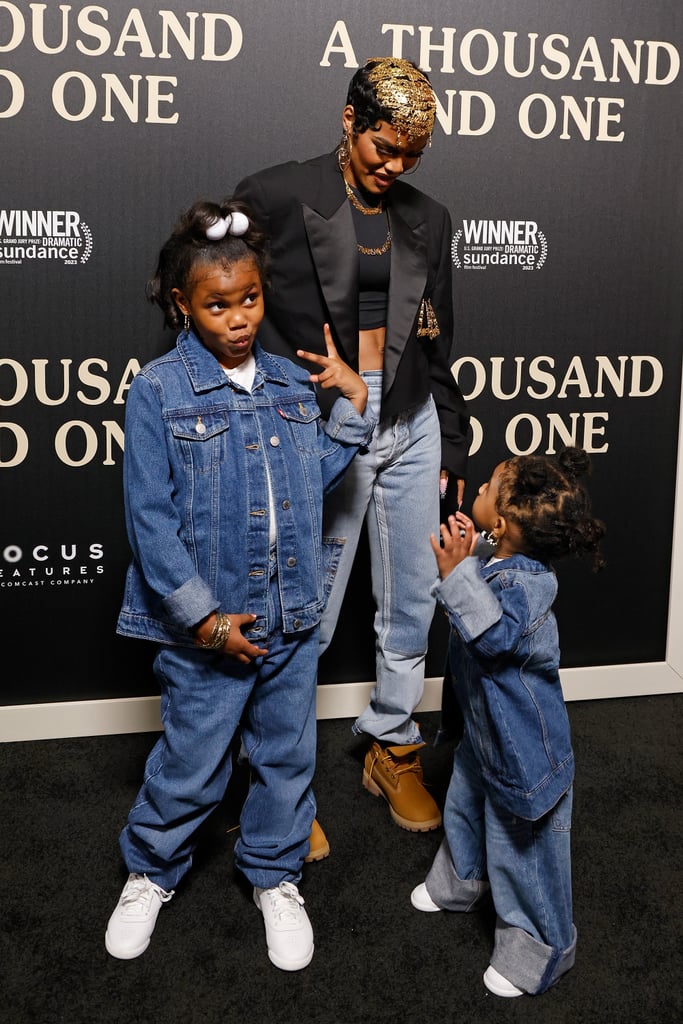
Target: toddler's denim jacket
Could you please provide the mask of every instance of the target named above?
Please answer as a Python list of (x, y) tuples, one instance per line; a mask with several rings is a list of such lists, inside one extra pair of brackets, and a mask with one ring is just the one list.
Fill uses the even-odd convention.
[(457, 698), (463, 710), (466, 728), (494, 801), (519, 817), (535, 821), (555, 805), (573, 782), (574, 763), (569, 724), (559, 676), (559, 646), (557, 624), (551, 608), (557, 593), (556, 575), (548, 566), (520, 554), (489, 564), (475, 556), (468, 557), (431, 590), (446, 612), (452, 626), (449, 653)]

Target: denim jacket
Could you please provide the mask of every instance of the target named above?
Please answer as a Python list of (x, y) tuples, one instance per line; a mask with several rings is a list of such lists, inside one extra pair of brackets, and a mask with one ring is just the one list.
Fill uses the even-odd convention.
[(359, 414), (347, 398), (338, 399), (324, 424), (307, 371), (282, 357), (270, 356), (255, 342), (256, 373), (251, 392), (230, 381), (220, 364), (192, 332), (180, 333), (175, 349), (144, 366), (131, 383), (126, 406), (124, 489), (126, 524), (133, 557), (127, 573), (117, 633), (185, 647), (194, 643), (192, 628), (210, 612), (254, 613), (258, 618), (243, 634), (255, 642), (265, 640), (271, 627), (268, 614), (269, 568), (269, 482), (276, 514), (277, 552), (283, 632), (292, 634), (318, 624), (326, 598), (326, 580), (333, 571), (341, 549), (333, 544), (324, 557), (322, 541), (322, 495), (339, 481), (360, 446), (368, 442), (375, 422)]
[(514, 814), (529, 820), (537, 820), (557, 803), (573, 781), (574, 763), (568, 719), (559, 676), (559, 645), (557, 623), (551, 608), (557, 593), (556, 575), (546, 565), (520, 554), (489, 564), (474, 556), (466, 558), (443, 580), (437, 582), (431, 590), (448, 615), (451, 625), (450, 656), (456, 694), (464, 714), (465, 728), (495, 801)]

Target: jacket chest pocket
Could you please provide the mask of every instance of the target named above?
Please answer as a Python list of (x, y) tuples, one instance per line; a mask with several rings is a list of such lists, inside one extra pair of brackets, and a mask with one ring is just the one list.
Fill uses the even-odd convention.
[(170, 430), (182, 460), (187, 469), (197, 473), (208, 473), (226, 461), (228, 457), (230, 423), (227, 411), (205, 410), (200, 413), (196, 412), (170, 415), (169, 420)]
[(306, 397), (306, 400), (288, 402), (278, 406), (277, 411), (279, 415), (288, 425), (296, 448), (301, 452), (312, 453), (318, 453), (318, 426), (321, 414), (318, 404)]

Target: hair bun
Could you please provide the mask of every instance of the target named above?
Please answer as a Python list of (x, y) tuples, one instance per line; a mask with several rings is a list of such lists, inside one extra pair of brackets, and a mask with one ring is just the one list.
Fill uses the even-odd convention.
[(561, 451), (558, 455), (558, 462), (561, 468), (569, 480), (576, 481), (588, 474), (590, 466), (590, 458), (588, 454), (584, 449), (574, 446), (570, 446)]
[(532, 497), (538, 495), (547, 485), (547, 467), (541, 458), (531, 456), (519, 461), (517, 468), (517, 477), (520, 491), (528, 497)]

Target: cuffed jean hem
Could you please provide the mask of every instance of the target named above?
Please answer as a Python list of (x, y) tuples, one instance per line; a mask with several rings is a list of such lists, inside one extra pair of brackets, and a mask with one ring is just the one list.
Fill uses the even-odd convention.
[(491, 959), (491, 965), (505, 978), (514, 985), (532, 995), (543, 993), (574, 965), (575, 960), (577, 937), (576, 928), (573, 926), (573, 941), (565, 950), (557, 950), (540, 942), (523, 929), (508, 925), (498, 917), (496, 924), (494, 949)]
[(430, 897), (436, 905), (445, 910), (468, 913), (479, 908), (483, 900), (489, 898), (490, 888), (488, 881), (477, 879), (461, 880), (455, 869), (446, 837), (441, 843), (434, 860), (425, 880), (425, 886)]
[[(301, 881), (304, 858), (308, 851), (310, 833), (316, 813), (316, 804), (313, 795), (309, 793), (296, 813), (296, 824), (299, 834), (302, 824), (305, 830), (305, 840), (303, 845), (296, 835), (292, 834), (292, 845), (287, 848), (282, 844), (278, 845), (272, 842), (267, 850), (263, 845), (253, 849), (244, 842), (248, 834), (241, 819), (241, 831), (234, 848), (234, 866), (246, 879), (251, 885), (263, 889), (277, 887), (282, 880), (296, 884)], [(268, 852), (272, 855), (272, 867), (265, 862)]]
[(383, 746), (398, 745), (426, 745), (420, 733), (416, 723), (409, 721), (404, 731), (398, 731), (379, 737), (364, 726), (364, 720), (361, 715), (352, 725), (351, 730), (354, 735), (360, 736), (365, 735), (371, 740), (378, 739)]

